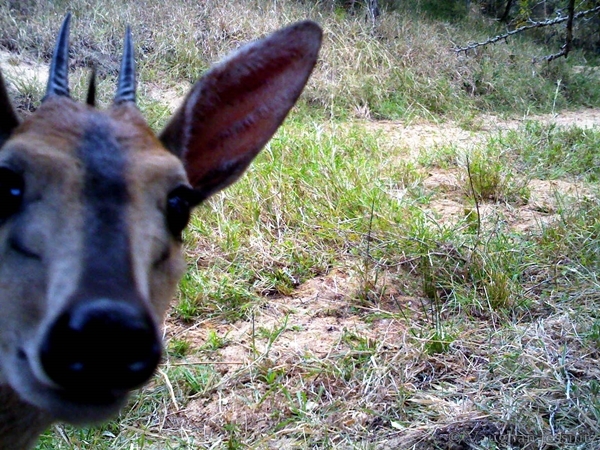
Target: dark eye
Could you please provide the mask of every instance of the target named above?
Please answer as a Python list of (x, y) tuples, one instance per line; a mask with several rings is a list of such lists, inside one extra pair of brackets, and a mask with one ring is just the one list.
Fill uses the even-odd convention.
[(22, 203), (24, 191), (24, 184), (23, 177), (19, 174), (8, 168), (0, 168), (0, 220), (6, 219), (15, 213), (20, 209)]
[(174, 237), (179, 238), (181, 237), (181, 233), (188, 223), (190, 215), (191, 209), (199, 203), (199, 196), (194, 190), (186, 186), (179, 186), (168, 195), (167, 201), (166, 214), (167, 226)]

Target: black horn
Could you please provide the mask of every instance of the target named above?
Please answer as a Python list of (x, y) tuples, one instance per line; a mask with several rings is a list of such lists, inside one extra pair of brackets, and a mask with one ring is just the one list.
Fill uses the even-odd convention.
[(116, 95), (114, 101), (117, 104), (130, 101), (135, 103), (136, 98), (135, 87), (135, 66), (133, 46), (130, 27), (128, 25), (126, 31), (123, 54)]
[(94, 65), (93, 69), (92, 67), (92, 72), (90, 76), (86, 101), (87, 104), (93, 107), (95, 107), (96, 103), (96, 66)]
[(68, 13), (63, 22), (59, 32), (57, 42), (54, 51), (49, 76), (46, 95), (43, 100), (49, 97), (55, 95), (70, 97), (70, 93), (68, 83), (68, 67), (69, 37), (69, 29), (71, 13)]

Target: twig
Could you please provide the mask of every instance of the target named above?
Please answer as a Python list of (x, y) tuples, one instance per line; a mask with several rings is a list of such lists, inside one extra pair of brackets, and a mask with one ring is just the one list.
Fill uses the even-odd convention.
[[(464, 47), (456, 47), (452, 50), (458, 54), (462, 52), (466, 54), (469, 50), (473, 50), (479, 47), (495, 43), (502, 40), (507, 40), (508, 37), (531, 29), (545, 27), (571, 20), (571, 22), (584, 16), (590, 14), (595, 13), (600, 11), (600, 5), (593, 8), (572, 15), (570, 14), (565, 17), (560, 17), (538, 22), (532, 22), (529, 24), (515, 29), (500, 35), (490, 38), (485, 41), (471, 43)], [(561, 50), (560, 54), (557, 53), (553, 59), (563, 55), (563, 50)], [(550, 61), (548, 58), (552, 57), (553, 55), (545, 58)]]
[(162, 376), (164, 380), (170, 395), (171, 399), (176, 411), (177, 411), (181, 410), (177, 402), (173, 387), (168, 376), (164, 371), (159, 368), (158, 373)]
[(62, 426), (55, 424), (54, 427), (55, 430), (65, 442), (67, 445), (72, 446), (72, 443), (70, 439), (65, 432)]
[(374, 211), (375, 199), (372, 200), (372, 201), (369, 219), (368, 230), (366, 238), (366, 249), (364, 257), (364, 286), (363, 284), (364, 293), (363, 291), (364, 300), (367, 301), (369, 296), (369, 290), (374, 287), (375, 283), (371, 284), (369, 278), (370, 265), (369, 263), (371, 259), (370, 250), (370, 246), (372, 238), (372, 231)]
[(573, 37), (573, 29), (574, 16), (575, 0), (569, 0), (568, 11), (568, 18), (566, 28), (566, 35), (565, 42), (560, 51), (557, 53), (546, 56), (544, 59), (548, 62), (552, 61), (562, 56), (566, 57), (570, 51)]

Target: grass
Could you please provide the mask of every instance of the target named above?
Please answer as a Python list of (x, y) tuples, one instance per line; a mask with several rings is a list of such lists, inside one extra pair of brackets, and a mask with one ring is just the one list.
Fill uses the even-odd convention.
[[(597, 130), (589, 130), (574, 126), (564, 130), (555, 125), (545, 126), (537, 122), (531, 122), (519, 133), (509, 132), (493, 143), (488, 150), (497, 151), (509, 151), (522, 157), (526, 170), (533, 170), (532, 175), (549, 179), (574, 178), (591, 182), (597, 182), (600, 177), (600, 157), (596, 150), (600, 140)], [(526, 135), (525, 139), (520, 135), (524, 131)], [(520, 145), (523, 141), (527, 142), (525, 146)]]
[[(591, 56), (573, 52), (570, 63), (558, 61), (551, 65), (543, 63), (531, 64), (531, 59), (554, 51), (521, 37), (516, 37), (507, 45), (491, 46), (480, 51), (458, 56), (448, 50), (453, 45), (482, 39), (498, 31), (497, 24), (473, 16), (452, 22), (432, 19), (428, 14), (418, 11), (411, 2), (404, 2), (382, 15), (375, 29), (361, 14), (352, 15), (308, 2), (276, 2), (257, 0), (241, 3), (237, 0), (193, 2), (181, 1), (162, 3), (147, 2), (143, 8), (136, 2), (121, 4), (117, 2), (77, 0), (50, 3), (29, 0), (21, 2), (6, 2), (0, 6), (0, 46), (22, 57), (49, 62), (56, 30), (67, 9), (73, 12), (72, 47), (74, 94), (83, 98), (88, 72), (92, 65), (96, 65), (99, 77), (99, 100), (105, 104), (111, 101), (119, 65), (123, 30), (128, 23), (134, 31), (141, 84), (165, 91), (178, 89), (182, 82), (193, 82), (215, 61), (242, 43), (296, 20), (309, 18), (320, 22), (326, 31), (321, 63), (315, 72), (302, 100), (300, 108), (320, 118), (370, 117), (375, 119), (469, 117), (482, 111), (517, 113), (547, 112), (565, 107), (597, 105), (600, 99), (595, 78), (584, 71), (571, 70), (571, 64), (585, 66)], [(160, 127), (166, 118), (154, 120), (156, 105), (142, 101), (141, 105), (152, 117), (151, 123)]]
[[(241, 43), (299, 18), (316, 18), (327, 30), (322, 59), (299, 105), (241, 181), (199, 208), (184, 235), (188, 268), (167, 322), (165, 362), (150, 384), (137, 393), (118, 419), (102, 426), (80, 429), (57, 424), (42, 437), (37, 449), (302, 448), (549, 448), (550, 444), (572, 449), (600, 444), (599, 416), (600, 286), (600, 205), (597, 183), (599, 128), (557, 127), (545, 119), (489, 131), (498, 115), (523, 115), (598, 104), (598, 84), (570, 70), (584, 55), (548, 66), (530, 65), (531, 56), (549, 53), (547, 49), (523, 38), (463, 58), (448, 52), (451, 43), (473, 41), (490, 32), (490, 24), (475, 14), (449, 24), (410, 9), (386, 13), (375, 30), (359, 15), (308, 2), (231, 1), (140, 3), (26, 2), (0, 5), (0, 46), (21, 58), (46, 64), (58, 23), (67, 8), (73, 11), (73, 83), (75, 95), (83, 97), (89, 64), (99, 64), (101, 102), (110, 103), (124, 26), (129, 22), (135, 31), (141, 80), (139, 105), (157, 130), (170, 116), (167, 94), (179, 95), (213, 61)], [(40, 85), (23, 79), (12, 86), (24, 114), (39, 97)], [(442, 143), (424, 146), (424, 120), (442, 128)], [(472, 132), (467, 143), (455, 138), (455, 123)], [(373, 119), (403, 119), (391, 124)]]

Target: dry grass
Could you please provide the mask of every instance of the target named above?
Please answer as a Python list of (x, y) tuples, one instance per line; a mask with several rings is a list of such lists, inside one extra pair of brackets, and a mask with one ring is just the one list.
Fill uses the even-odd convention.
[[(453, 44), (480, 38), (494, 31), (495, 24), (478, 19), (449, 23), (433, 21), (418, 13), (411, 4), (383, 14), (375, 29), (360, 13), (352, 16), (342, 10), (308, 2), (249, 1), (227, 0), (222, 1), (126, 2), (76, 0), (55, 2), (25, 1), (7, 1), (0, 6), (0, 47), (13, 53), (13, 63), (31, 59), (49, 61), (57, 27), (67, 10), (74, 13), (71, 59), (75, 68), (72, 77), (76, 95), (83, 96), (87, 77), (92, 64), (97, 66), (100, 79), (100, 101), (111, 102), (124, 29), (129, 23), (134, 31), (143, 99), (142, 107), (149, 115), (153, 125), (160, 127), (165, 119), (164, 105), (156, 101), (156, 91), (183, 95), (185, 83), (193, 83), (210, 64), (241, 44), (291, 22), (308, 18), (318, 21), (326, 31), (321, 61), (304, 95), (302, 105), (321, 116), (336, 118), (352, 116), (362, 118), (425, 118), (432, 121), (447, 116), (469, 120), (480, 110), (529, 113), (577, 105), (597, 104), (598, 95), (592, 80), (580, 71), (573, 71), (560, 60), (551, 66), (530, 64), (530, 59), (548, 50), (527, 42), (515, 41), (514, 46), (494, 46), (468, 56), (456, 56), (450, 49)], [(574, 63), (585, 64), (585, 56), (573, 54)]]
[[(361, 17), (310, 2), (250, 1), (95, 2), (84, 1), (38, 2), (33, 0), (0, 4), (0, 46), (11, 52), (0, 62), (23, 109), (34, 108), (43, 88), (35, 76), (26, 79), (20, 69), (35, 71), (47, 63), (58, 24), (67, 8), (74, 13), (72, 62), (75, 93), (82, 98), (89, 66), (99, 66), (101, 101), (110, 102), (125, 23), (133, 25), (141, 79), (140, 105), (155, 127), (160, 127), (181, 95), (210, 63), (246, 41), (298, 19), (314, 18), (326, 28), (326, 39), (321, 61), (297, 111), (240, 182), (199, 209), (186, 235), (189, 269), (166, 327), (167, 357), (158, 375), (134, 399), (116, 422), (83, 430), (57, 425), (43, 437), (38, 449), (86, 448), (286, 448), (434, 449), (582, 448), (600, 444), (599, 416), (600, 284), (597, 275), (600, 264), (600, 206), (597, 177), (600, 113), (580, 111), (573, 115), (536, 117), (528, 124), (478, 114), (480, 109), (497, 113), (541, 110), (594, 102), (597, 93), (563, 64), (542, 68), (529, 65), (529, 55), (547, 53), (529, 42), (516, 43), (523, 58), (513, 56), (516, 47), (498, 46), (464, 59), (447, 51), (453, 41), (472, 40), (485, 31), (481, 18), (452, 24), (432, 21), (408, 9), (384, 15), (375, 31)], [(405, 119), (374, 122), (381, 117)]]

